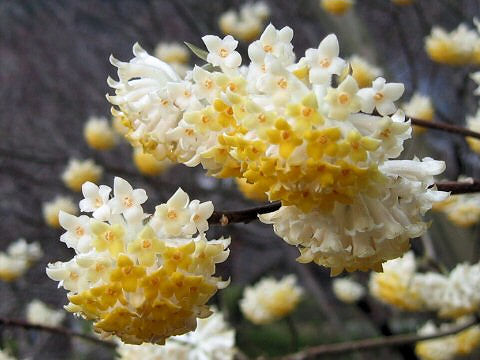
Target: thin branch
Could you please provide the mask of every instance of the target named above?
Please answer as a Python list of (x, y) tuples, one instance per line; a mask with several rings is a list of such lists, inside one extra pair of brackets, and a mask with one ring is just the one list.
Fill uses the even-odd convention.
[(480, 192), (480, 181), (476, 179), (471, 179), (471, 181), (459, 181), (461, 182), (453, 181), (443, 181), (436, 184), (438, 191), (448, 191), (452, 194), (462, 194)]
[(351, 341), (333, 344), (326, 344), (312, 347), (296, 353), (282, 357), (279, 359), (288, 360), (301, 360), (320, 355), (331, 354), (336, 354), (348, 352), (366, 350), (384, 347), (395, 346), (414, 343), (421, 341), (433, 339), (456, 334), (470, 327), (479, 323), (479, 319), (477, 318), (468, 322), (445, 331), (440, 331), (434, 334), (428, 335), (409, 334), (367, 339)]
[(444, 131), (446, 132), (458, 134), (475, 138), (480, 139), (480, 133), (476, 132), (460, 126), (457, 126), (440, 122), (433, 122), (417, 119), (411, 118), (411, 124), (414, 125), (427, 128)]
[(112, 342), (102, 340), (92, 335), (84, 334), (70, 330), (70, 329), (62, 327), (56, 327), (34, 324), (18, 319), (12, 319), (0, 317), (0, 324), (7, 326), (19, 327), (28, 330), (36, 330), (48, 332), (62, 335), (70, 337), (75, 337), (95, 343), (104, 346), (112, 348), (116, 347), (116, 344)]

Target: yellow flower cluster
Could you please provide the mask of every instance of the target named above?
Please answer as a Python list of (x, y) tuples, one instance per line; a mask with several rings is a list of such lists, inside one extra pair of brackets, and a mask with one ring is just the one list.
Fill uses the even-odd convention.
[(85, 198), (81, 203), (81, 208), (93, 212), (94, 219), (84, 215), (78, 217), (60, 213), (60, 223), (67, 231), (61, 238), (68, 246), (74, 248), (77, 254), (69, 262), (48, 264), (47, 273), (49, 277), (57, 281), (68, 291), (69, 304), (64, 308), (94, 322), (94, 330), (104, 336), (117, 334), (125, 343), (138, 344), (149, 342), (163, 344), (168, 337), (183, 334), (196, 328), (196, 319), (208, 317), (211, 313), (206, 303), (216, 292), (228, 284), (213, 276), (216, 264), (227, 259), (229, 239), (207, 241), (204, 234), (208, 227), (206, 220), (213, 211), (213, 205), (209, 203), (189, 202), (188, 196), (180, 188), (167, 203), (157, 206), (155, 213), (146, 224), (141, 204), (146, 201), (146, 193), (140, 189), (133, 190), (125, 180), (115, 177), (114, 198), (108, 199), (110, 189), (105, 186), (99, 188), (88, 182), (83, 189)]
[(133, 153), (133, 160), (135, 165), (139, 172), (147, 176), (155, 176), (160, 174), (166, 170), (174, 164), (168, 159), (161, 160), (157, 160), (153, 155), (144, 151), (142, 147), (135, 147)]
[(85, 140), (90, 147), (97, 150), (108, 150), (114, 147), (116, 143), (116, 135), (114, 131), (111, 126), (105, 118), (90, 117), (85, 124), (83, 132)]
[(459, 66), (471, 64), (480, 64), (480, 38), (478, 32), (470, 29), (465, 24), (461, 24), (450, 33), (439, 27), (434, 27), (429, 35), (425, 40), (425, 48), (428, 55), (435, 62), (452, 66)]
[(238, 188), (245, 198), (256, 201), (266, 201), (268, 198), (265, 193), (263, 189), (256, 183), (249, 183), (244, 179), (239, 178), (235, 178), (235, 181), (238, 187)]
[[(438, 338), (418, 342), (415, 346), (415, 354), (422, 360), (452, 360), (460, 356), (465, 356), (470, 354), (480, 346), (480, 327), (477, 325), (468, 328), (456, 334)], [(433, 323), (429, 322), (419, 330), (419, 334), (424, 335), (432, 335), (441, 330), (448, 330), (453, 324), (442, 324), (439, 329), (433, 324)], [(466, 318), (457, 320), (457, 325), (468, 319)]]
[(320, 4), (323, 9), (329, 13), (336, 15), (342, 15), (348, 11), (354, 4), (354, 0), (320, 0)]
[[(419, 93), (415, 93), (409, 102), (408, 102), (402, 106), (407, 116), (417, 119), (428, 121), (433, 121), (434, 116), (435, 112), (431, 99), (427, 96), (423, 95)], [(425, 132), (427, 128), (418, 126), (413, 126), (414, 133), (419, 135)]]
[(47, 225), (53, 228), (60, 228), (59, 218), (58, 218), (60, 210), (61, 211), (74, 215), (78, 213), (78, 208), (70, 197), (56, 196), (53, 200), (46, 202), (42, 204), (42, 213), (45, 221)]
[(413, 280), (416, 272), (415, 258), (413, 252), (408, 252), (401, 258), (391, 260), (383, 264), (383, 273), (372, 273), (370, 277), (369, 288), (372, 295), (383, 302), (393, 306), (402, 310), (411, 311), (417, 311), (423, 309), (423, 301), (417, 289)]
[(81, 190), (82, 184), (88, 181), (95, 183), (99, 181), (102, 176), (103, 172), (103, 168), (95, 163), (92, 159), (84, 160), (80, 160), (71, 158), (68, 163), (67, 166), (61, 175), (61, 178), (65, 185), (66, 186), (73, 191), (79, 192)]

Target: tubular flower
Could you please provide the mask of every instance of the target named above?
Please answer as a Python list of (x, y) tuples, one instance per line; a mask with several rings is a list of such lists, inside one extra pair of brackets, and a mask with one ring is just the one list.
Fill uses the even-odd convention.
[(340, 278), (338, 279), (334, 279), (332, 284), (332, 288), (335, 295), (338, 299), (344, 302), (349, 304), (354, 303), (361, 299), (365, 294), (365, 289), (362, 285), (355, 281), (347, 278)]
[(413, 252), (407, 252), (403, 257), (388, 261), (383, 266), (383, 273), (372, 273), (370, 277), (369, 288), (372, 295), (383, 302), (403, 310), (410, 311), (417, 311), (423, 308), (423, 304), (422, 299), (415, 285), (416, 266), (415, 259)]
[(257, 37), (261, 32), (264, 26), (264, 22), (270, 16), (270, 10), (265, 2), (259, 1), (261, 2), (249, 3), (244, 3), (238, 12), (234, 10), (230, 10), (220, 15), (218, 23), (219, 27), (223, 33), (231, 35), (243, 41), (251, 41)]
[[(383, 73), (381, 69), (371, 64), (361, 57), (356, 55), (350, 57), (347, 61), (350, 66), (352, 73), (353, 78), (355, 79), (357, 83), (359, 88), (369, 87), (376, 78), (380, 77)], [(346, 70), (343, 74), (347, 74)]]
[(72, 190), (77, 192), (81, 190), (83, 183), (88, 182), (86, 181), (95, 183), (99, 181), (102, 175), (103, 171), (102, 167), (95, 164), (93, 160), (89, 159), (83, 161), (75, 159), (70, 159), (68, 164), (61, 176), (62, 180), (67, 187)]
[(270, 323), (286, 316), (293, 311), (294, 311), (300, 300), (303, 293), (302, 288), (297, 285), (297, 278), (293, 275), (288, 275), (278, 281), (272, 278), (265, 278), (253, 286), (245, 288), (242, 299), (240, 301), (240, 308), (243, 314), (248, 320), (257, 325)]
[(215, 311), (210, 317), (203, 319), (199, 319), (197, 327), (195, 331), (179, 336), (172, 337), (167, 340), (164, 346), (145, 343), (141, 345), (129, 345), (120, 343), (117, 349), (119, 355), (117, 359), (122, 360), (134, 360), (138, 359), (151, 360), (173, 359), (186, 360), (211, 359), (214, 360), (230, 360), (234, 358), (235, 352), (234, 348), (235, 342), (235, 330), (231, 329), (225, 321), (221, 312)]
[(469, 315), (477, 312), (480, 307), (480, 263), (472, 265), (466, 264), (458, 264), (447, 276), (433, 273), (419, 274), (415, 278), (416, 285), (426, 305), (429, 310), (438, 311), (439, 316), (447, 318), (458, 318), (465, 315)]
[(334, 15), (342, 15), (348, 11), (354, 4), (354, 0), (321, 0), (320, 2), (320, 6), (326, 11)]
[[(61, 226), (67, 231), (60, 239), (76, 251), (76, 255), (67, 262), (57, 262), (48, 265), (47, 275), (69, 291), (67, 310), (94, 322), (94, 329), (103, 336), (116, 335), (126, 343), (137, 344), (148, 342), (163, 344), (168, 337), (183, 334), (196, 328), (196, 319), (208, 317), (211, 313), (206, 303), (218, 289), (225, 287), (229, 283), (213, 276), (216, 264), (222, 262), (228, 257), (229, 239), (207, 240), (204, 232), (209, 228), (206, 220), (213, 212), (212, 202), (200, 203), (196, 200), (190, 202), (187, 194), (179, 189), (166, 205), (170, 204), (165, 218), (156, 213), (147, 221), (141, 205), (148, 199), (143, 189), (134, 189), (123, 179), (115, 178), (112, 198), (106, 201), (100, 195), (99, 200), (111, 210), (98, 213), (93, 212), (93, 218), (83, 215), (79, 217), (60, 213)], [(171, 232), (171, 223), (175, 223), (180, 230)], [(90, 212), (95, 210), (84, 203), (83, 210)]]
[[(422, 95), (416, 92), (411, 99), (403, 107), (405, 114), (409, 117), (427, 121), (433, 121), (434, 115), (435, 112), (430, 97)], [(426, 128), (417, 126), (413, 126), (414, 134), (420, 134), (426, 131)]]
[(45, 304), (39, 300), (33, 300), (27, 305), (26, 312), (26, 317), (29, 323), (40, 325), (51, 326), (58, 326), (62, 322), (65, 317), (65, 312), (63, 311), (52, 310)]
[(174, 164), (168, 159), (161, 160), (157, 160), (154, 156), (149, 153), (147, 153), (140, 147), (136, 147), (133, 152), (133, 160), (135, 165), (140, 172), (141, 173), (148, 176), (152, 176), (159, 175)]
[[(383, 78), (374, 79), (371, 86), (360, 89), (353, 76), (345, 76), (338, 88), (332, 88), (332, 76), (346, 73), (347, 63), (341, 58), (337, 37), (331, 34), (321, 41), (318, 47), (306, 50), (305, 55), (296, 63), (292, 44), (293, 30), (288, 27), (277, 29), (270, 23), (260, 37), (248, 47), (249, 64), (240, 68), (241, 58), (235, 50), (237, 43), (230, 35), (223, 39), (208, 35), (203, 38), (208, 50), (207, 62), (219, 68), (211, 70), (196, 68), (182, 82), (168, 65), (149, 55), (137, 45), (133, 46), (135, 57), (128, 64), (112, 58), (112, 63), (118, 67), (118, 81), (108, 80), (115, 93), (108, 98), (114, 106), (112, 113), (122, 115), (131, 128), (127, 137), (135, 146), (142, 145), (145, 150), (159, 159), (167, 158), (192, 167), (201, 164), (209, 174), (218, 178), (238, 178), (263, 190), (270, 201), (279, 200), (286, 209), (262, 217), (262, 221), (281, 224), (275, 226), (277, 234), (300, 247), (303, 261), (315, 261), (326, 266), (335, 266), (337, 272), (343, 269), (379, 269), (382, 262), (399, 256), (408, 249), (408, 238), (422, 234), (427, 225), (420, 218), (434, 203), (447, 195), (432, 188), (433, 176), (443, 172), (444, 164), (430, 159), (422, 162), (389, 160), (400, 156), (404, 140), (410, 137), (411, 127), (401, 111), (397, 111), (394, 103), (403, 93), (403, 84), (386, 82)], [(346, 230), (338, 213), (348, 213), (356, 222)], [(297, 231), (290, 233), (292, 221)], [(376, 107), (381, 116), (372, 114)], [(386, 209), (384, 214), (378, 208)]]
[(85, 140), (90, 147), (97, 150), (108, 150), (114, 147), (116, 143), (116, 136), (114, 131), (111, 127), (106, 118), (90, 117), (85, 124), (83, 132)]
[(478, 32), (470, 29), (465, 24), (461, 24), (450, 33), (439, 27), (433, 27), (430, 35), (425, 38), (425, 48), (428, 55), (435, 62), (452, 66), (459, 66), (471, 64), (480, 64), (480, 38)]
[(51, 227), (59, 229), (60, 225), (58, 216), (60, 211), (71, 214), (76, 214), (79, 212), (77, 207), (70, 197), (56, 196), (54, 200), (48, 202), (42, 203), (42, 211), (45, 222)]
[(23, 275), (34, 262), (40, 259), (43, 255), (42, 249), (40, 247), (39, 243), (35, 242), (29, 244), (22, 238), (10, 244), (5, 252), (0, 252), (0, 280), (7, 281), (12, 281)]
[[(418, 342), (415, 346), (415, 354), (422, 360), (449, 360), (457, 358), (457, 356), (463, 356), (471, 354), (476, 349), (480, 346), (480, 327), (477, 325), (468, 328), (456, 334), (438, 338)], [(445, 323), (440, 325), (440, 327), (435, 326), (431, 321), (427, 322), (418, 332), (419, 335), (432, 335), (440, 331), (447, 331), (456, 325), (460, 325), (466, 321), (468, 321), (468, 317), (457, 320), (456, 324), (449, 324)]]

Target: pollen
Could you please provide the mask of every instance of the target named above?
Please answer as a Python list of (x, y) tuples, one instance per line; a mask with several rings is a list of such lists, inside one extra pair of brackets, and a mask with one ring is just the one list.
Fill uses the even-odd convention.
[(285, 89), (287, 88), (288, 84), (287, 80), (283, 77), (279, 79), (277, 83), (280, 88)]

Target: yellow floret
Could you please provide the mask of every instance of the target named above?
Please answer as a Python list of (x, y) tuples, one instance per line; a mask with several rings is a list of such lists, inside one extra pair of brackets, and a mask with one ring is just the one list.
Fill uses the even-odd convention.
[(352, 0), (321, 0), (321, 7), (326, 11), (332, 14), (337, 15), (341, 15), (348, 11), (352, 6), (355, 2)]
[(154, 176), (160, 174), (173, 165), (169, 159), (157, 160), (154, 156), (149, 153), (144, 152), (143, 148), (139, 147), (135, 147), (133, 154), (134, 163), (137, 168), (142, 174), (150, 176)]

